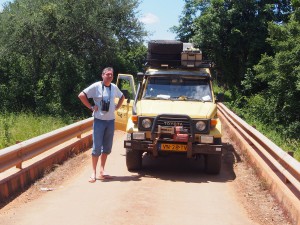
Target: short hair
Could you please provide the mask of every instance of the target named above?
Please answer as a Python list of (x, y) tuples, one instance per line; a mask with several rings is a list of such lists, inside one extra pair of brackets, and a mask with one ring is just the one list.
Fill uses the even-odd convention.
[(113, 68), (111, 67), (107, 67), (103, 69), (102, 74), (103, 76), (106, 72), (111, 71), (113, 72)]

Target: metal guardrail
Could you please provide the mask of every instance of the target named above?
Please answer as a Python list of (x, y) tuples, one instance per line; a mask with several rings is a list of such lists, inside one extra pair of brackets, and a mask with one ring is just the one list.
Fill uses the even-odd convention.
[(70, 125), (56, 130), (25, 141), (19, 143), (1, 150), (0, 151), (0, 173), (15, 166), (21, 169), (22, 167), (22, 163), (39, 155), (46, 151), (75, 137), (80, 138), (82, 134), (92, 129), (93, 117)]
[(248, 124), (221, 103), (218, 103), (218, 115), (228, 123), (231, 128), (231, 132), (235, 132), (234, 139), (242, 139), (241, 141), (250, 154), (257, 167), (261, 170), (261, 174), (267, 181), (270, 186), (273, 193), (284, 205), (287, 211), (289, 211), (294, 219), (300, 225), (300, 211), (299, 213), (300, 205), (300, 163), (295, 159), (276, 145), (266, 137), (254, 128)]
[(246, 135), (253, 145), (255, 145), (260, 151), (274, 166), (285, 178), (285, 182), (289, 182), (293, 184), (297, 189), (300, 193), (300, 163), (286, 152), (280, 148), (258, 131), (244, 121), (233, 113), (233, 112), (228, 110), (224, 105), (219, 103), (218, 108), (229, 120), (237, 125), (241, 128), (243, 128), (239, 130)]

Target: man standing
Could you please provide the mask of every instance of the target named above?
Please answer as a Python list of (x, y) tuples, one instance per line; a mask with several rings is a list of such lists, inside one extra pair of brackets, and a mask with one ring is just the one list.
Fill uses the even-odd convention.
[[(113, 178), (105, 173), (104, 169), (107, 157), (111, 152), (113, 140), (114, 132), (115, 110), (118, 110), (121, 106), (125, 98), (123, 94), (116, 85), (112, 83), (113, 77), (113, 68), (107, 66), (102, 72), (102, 81), (96, 82), (85, 89), (81, 92), (78, 96), (82, 103), (92, 111), (94, 116), (93, 131), (92, 165), (93, 172), (88, 182), (94, 183), (96, 180), (96, 170), (99, 157), (100, 157), (100, 173), (98, 179), (102, 180), (107, 179)], [(92, 98), (94, 102), (94, 106), (89, 103), (89, 98)], [(119, 98), (118, 104), (115, 106), (115, 98)]]

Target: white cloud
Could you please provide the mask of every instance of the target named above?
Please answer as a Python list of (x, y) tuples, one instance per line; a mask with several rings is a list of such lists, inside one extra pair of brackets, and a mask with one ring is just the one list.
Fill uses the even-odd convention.
[(155, 15), (151, 13), (147, 13), (143, 15), (141, 19), (140, 17), (140, 21), (145, 24), (154, 24), (159, 22), (159, 18)]

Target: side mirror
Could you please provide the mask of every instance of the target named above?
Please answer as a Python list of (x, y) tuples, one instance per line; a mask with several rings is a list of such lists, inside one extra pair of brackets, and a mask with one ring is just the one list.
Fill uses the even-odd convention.
[(216, 96), (216, 101), (219, 102), (223, 102), (224, 100), (224, 93), (218, 93)]

